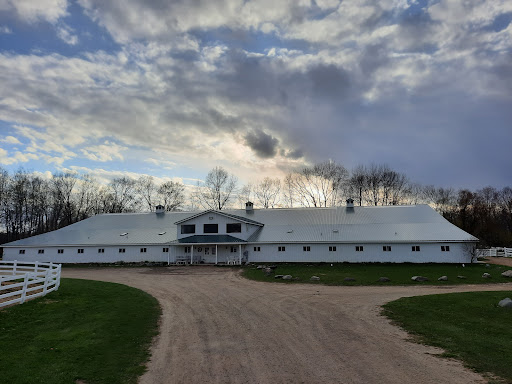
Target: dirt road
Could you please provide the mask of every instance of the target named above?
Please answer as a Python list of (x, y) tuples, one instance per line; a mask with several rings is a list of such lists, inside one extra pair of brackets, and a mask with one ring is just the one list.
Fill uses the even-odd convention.
[(245, 280), (233, 269), (209, 267), (171, 267), (151, 269), (64, 269), (64, 277), (81, 278), (124, 283), (147, 291), (158, 299), (163, 310), (160, 334), (154, 344), (148, 370), (140, 380), (142, 384), (175, 383), (430, 383), (485, 383), (481, 376), (466, 369), (458, 362), (435, 357), (439, 350), (406, 341), (408, 335), (379, 315), (381, 304), (401, 297), (437, 293), (484, 290), (512, 290), (512, 284), (481, 286), (431, 287), (334, 287), (302, 284), (296, 285), (261, 283)]

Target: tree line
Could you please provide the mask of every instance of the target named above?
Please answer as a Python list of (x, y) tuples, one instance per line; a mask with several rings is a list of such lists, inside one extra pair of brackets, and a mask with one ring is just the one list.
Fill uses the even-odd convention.
[(97, 214), (153, 211), (156, 205), (161, 204), (169, 211), (210, 209), (243, 208), (246, 201), (252, 201), (257, 208), (328, 207), (343, 205), (348, 197), (353, 198), (356, 205), (363, 206), (418, 204), (429, 204), (451, 222), (480, 239), (483, 246), (512, 246), (512, 190), (509, 186), (499, 190), (493, 187), (488, 187), (475, 191), (464, 189), (458, 190), (414, 183), (404, 174), (396, 171), (385, 165), (360, 165), (349, 171), (344, 166), (333, 161), (326, 161), (288, 173), (283, 179), (266, 177), (258, 181), (239, 186), (237, 178), (221, 167), (215, 167), (207, 175), (203, 181), (194, 186), (186, 186), (180, 182), (170, 181), (159, 184), (150, 176), (141, 176), (136, 179), (125, 177), (115, 178), (105, 185), (86, 174), (57, 173), (48, 179), (36, 174), (20, 170), (11, 175), (7, 171), (0, 169), (0, 243), (14, 240), (57, 229)]

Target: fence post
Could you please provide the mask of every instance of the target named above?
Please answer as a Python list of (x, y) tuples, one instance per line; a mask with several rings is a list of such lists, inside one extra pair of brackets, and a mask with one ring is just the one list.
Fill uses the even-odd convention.
[(45, 274), (45, 277), (43, 289), (43, 296), (45, 296), (47, 292), (48, 280), (48, 278), (51, 272), (51, 270), (47, 270)]
[(38, 261), (36, 261), (35, 264), (35, 270), (34, 271), (37, 277), (38, 269)]
[(56, 289), (57, 291), (60, 286), (61, 269), (61, 264), (59, 264), (57, 268), (57, 276)]
[(16, 275), (16, 270), (17, 260), (14, 260), (13, 265), (13, 276)]
[(27, 272), (24, 277), (24, 282), (21, 297), (21, 303), (22, 305), (25, 301), (26, 297), (26, 290), (27, 290), (29, 274)]

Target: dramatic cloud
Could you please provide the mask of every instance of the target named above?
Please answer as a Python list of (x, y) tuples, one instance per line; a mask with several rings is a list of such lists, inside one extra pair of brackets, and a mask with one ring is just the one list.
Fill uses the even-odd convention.
[(261, 158), (270, 158), (275, 156), (277, 152), (277, 148), (279, 140), (266, 133), (262, 131), (251, 131), (246, 134), (245, 137), (246, 144)]

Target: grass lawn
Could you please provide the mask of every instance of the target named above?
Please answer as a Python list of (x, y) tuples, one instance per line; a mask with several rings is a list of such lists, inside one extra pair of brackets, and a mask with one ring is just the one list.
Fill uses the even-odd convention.
[(136, 383), (138, 378), (145, 370), (144, 366), (149, 356), (148, 351), (152, 338), (156, 335), (160, 310), (157, 300), (143, 291), (120, 284), (74, 279), (62, 279), (59, 290), (41, 298), (29, 301), (24, 304), (7, 308), (0, 311), (0, 382), (13, 384), (22, 383), (73, 383), (78, 382), (89, 383)]
[(497, 305), (500, 300), (507, 297), (512, 298), (512, 291), (486, 292), (460, 293), (402, 298), (384, 305), (383, 313), (410, 333), (415, 334), (419, 342), (443, 348), (446, 352), (445, 356), (458, 358), (464, 361), (465, 365), (483, 373), (489, 372), (502, 378), (507, 382), (512, 383), (512, 350), (511, 346), (512, 334), (512, 310), (508, 308), (502, 308)]
[[(244, 276), (252, 280), (285, 283), (293, 283), (293, 282), (334, 285), (443, 285), (497, 283), (512, 282), (512, 279), (502, 277), (501, 273), (512, 268), (499, 265), (471, 264), (464, 267), (460, 264), (418, 264), (406, 263), (402, 264), (386, 263), (372, 263), (364, 264), (336, 263), (332, 264), (324, 263), (318, 264), (280, 263), (274, 271), (276, 275), (291, 275), (300, 279), (294, 281), (275, 279), (274, 275), (266, 276), (262, 270), (253, 265), (244, 268)], [(412, 281), (411, 276), (420, 275), (430, 279), (426, 282), (418, 282)], [(392, 281), (382, 283), (376, 281), (381, 277), (388, 277)], [(491, 273), (492, 279), (481, 278), (484, 272)], [(437, 279), (445, 274), (449, 281), (438, 281)], [(319, 276), (321, 281), (309, 281), (312, 276)], [(352, 278), (356, 281), (344, 281), (345, 278)], [(459, 280), (459, 275), (467, 277)]]

